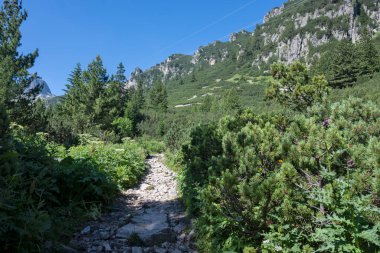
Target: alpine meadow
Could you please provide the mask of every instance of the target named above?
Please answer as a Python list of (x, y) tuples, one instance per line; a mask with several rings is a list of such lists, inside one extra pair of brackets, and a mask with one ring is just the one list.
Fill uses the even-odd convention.
[[(38, 16), (27, 12), (26, 6), (38, 5), (37, 1), (0, 0), (0, 252), (8, 253), (77, 253), (81, 252), (140, 253), (273, 253), (278, 252), (299, 253), (373, 253), (380, 252), (380, 0), (284, 0), (278, 8), (271, 0), (263, 21), (256, 24), (254, 29), (231, 33), (229, 40), (217, 40), (199, 48), (192, 55), (174, 53), (164, 61), (144, 70), (136, 67), (129, 77), (126, 73), (130, 65), (117, 64), (112, 74), (107, 69), (106, 59), (94, 53), (92, 61), (84, 65), (76, 62), (88, 61), (84, 56), (71, 63), (72, 68), (60, 96), (53, 95), (52, 88), (37, 71), (47, 69), (37, 61), (45, 56), (44, 47), (34, 50), (24, 40), (24, 25)], [(234, 15), (238, 20), (240, 8), (193, 34), (208, 33), (211, 26), (219, 26)], [(68, 45), (97, 46), (96, 41), (81, 41), (82, 37), (64, 41)], [(134, 36), (114, 23), (118, 33), (128, 33), (128, 40), (140, 44), (140, 34)], [(72, 11), (57, 30), (64, 34), (71, 18), (79, 13)], [(265, 0), (243, 1), (243, 7), (264, 4)], [(46, 1), (65, 12), (63, 0)], [(140, 2), (126, 1), (130, 5), (150, 6), (153, 1), (144, 0)], [(184, 30), (187, 22), (199, 24), (195, 14), (192, 20), (176, 21)], [(115, 22), (124, 18), (113, 19), (113, 13), (100, 22)], [(223, 1), (208, 0), (217, 11)], [(100, 39), (101, 29), (111, 29), (106, 25), (96, 27)], [(115, 57), (128, 57), (127, 52), (118, 52)], [(100, 1), (79, 1), (88, 6)], [(66, 48), (55, 58), (66, 57)], [(121, 0), (114, 0), (113, 4), (125, 3)], [(143, 33), (144, 41), (149, 41), (148, 35)], [(176, 42), (169, 48), (175, 52)], [(149, 52), (138, 51), (143, 56)], [(147, 20), (152, 17), (141, 14)]]

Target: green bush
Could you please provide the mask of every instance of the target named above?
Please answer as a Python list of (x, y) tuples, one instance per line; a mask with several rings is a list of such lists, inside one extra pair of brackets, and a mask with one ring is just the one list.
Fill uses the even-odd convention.
[(119, 191), (119, 187), (126, 187), (134, 184), (144, 171), (144, 152), (135, 143), (126, 143), (122, 145), (101, 145), (97, 147), (90, 145), (73, 148), (68, 152), (63, 148), (53, 143), (48, 143), (44, 135), (27, 135), (22, 127), (14, 125), (7, 142), (7, 150), (0, 150), (0, 252), (39, 252), (44, 248), (43, 243), (49, 240), (54, 242), (62, 240), (66, 235), (70, 236), (74, 227), (84, 218), (92, 217), (91, 210), (98, 209), (104, 203), (111, 201)]
[(93, 144), (82, 146), (71, 147), (68, 152), (68, 156), (76, 160), (85, 161), (87, 160), (96, 165), (97, 168), (102, 172), (110, 176), (113, 182), (121, 188), (125, 188), (130, 187), (136, 184), (145, 171), (145, 151), (135, 142), (128, 140), (122, 144), (109, 145), (103, 144)]
[(313, 106), (305, 115), (299, 114), (288, 118), (276, 116), (257, 116), (248, 111), (237, 116), (222, 119), (218, 127), (205, 126), (196, 128), (191, 135), (191, 142), (183, 148), (185, 167), (182, 177), (184, 196), (192, 196), (188, 203), (193, 210), (196, 202), (198, 247), (205, 252), (221, 252), (225, 251), (246, 252), (373, 252), (380, 250), (380, 194), (379, 190), (380, 134), (380, 109), (375, 104), (358, 99), (350, 99), (345, 101), (327, 106)]
[(147, 153), (147, 155), (154, 154), (156, 154), (164, 152), (166, 147), (164, 143), (160, 141), (147, 136), (142, 136), (144, 137), (141, 137), (136, 140), (140, 147), (141, 146)]

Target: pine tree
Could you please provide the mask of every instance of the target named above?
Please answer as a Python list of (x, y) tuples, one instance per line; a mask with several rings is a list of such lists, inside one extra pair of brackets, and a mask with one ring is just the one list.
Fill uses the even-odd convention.
[(373, 76), (374, 73), (379, 71), (380, 69), (380, 57), (371, 35), (370, 34), (367, 30), (365, 30), (361, 37), (361, 39), (358, 45), (359, 65), (360, 70), (359, 75), (362, 76)]
[(38, 54), (37, 50), (30, 54), (22, 55), (19, 54), (18, 49), (21, 45), (21, 36), (20, 27), (27, 17), (27, 13), (22, 8), (21, 1), (15, 0), (5, 0), (0, 9), (0, 100), (0, 104), (4, 105), (10, 114), (11, 119), (20, 124), (27, 125), (29, 119), (28, 115), (30, 112), (33, 105), (31, 101), (38, 92), (38, 90), (33, 90), (27, 93), (25, 91), (32, 79), (28, 72), (28, 71), (33, 65)]
[(157, 110), (160, 111), (166, 112), (168, 108), (168, 104), (167, 97), (168, 97), (167, 93), (166, 88), (162, 82), (158, 81), (156, 81), (153, 86), (150, 93), (150, 98), (152, 107)]
[(137, 81), (137, 86), (133, 94), (133, 95), (132, 99), (134, 100), (137, 105), (137, 106), (139, 109), (143, 109), (144, 107), (145, 102), (144, 91), (143, 82), (140, 80)]
[(68, 79), (68, 83), (66, 86), (66, 94), (63, 96), (61, 105), (58, 107), (61, 114), (65, 123), (69, 123), (71, 126), (70, 130), (72, 134), (79, 134), (83, 132), (90, 127), (90, 118), (87, 112), (88, 92), (87, 88), (84, 83), (83, 76), (83, 72), (79, 63), (77, 65), (70, 75)]
[(87, 70), (83, 72), (83, 77), (87, 92), (85, 100), (86, 109), (86, 113), (90, 118), (90, 122), (92, 126), (98, 125), (102, 120), (103, 115), (102, 106), (101, 96), (105, 90), (108, 83), (108, 77), (107, 72), (103, 65), (103, 62), (100, 56), (97, 56), (95, 60), (89, 64)]
[(48, 121), (47, 109), (46, 105), (46, 101), (43, 100), (39, 98), (35, 101), (34, 100), (34, 105), (32, 109), (30, 117), (31, 119), (31, 124), (27, 126), (32, 133), (45, 132), (47, 131)]
[(184, 85), (184, 81), (182, 77), (180, 77), (179, 85), (182, 85), (180, 86)]
[(330, 68), (331, 70), (331, 78), (329, 81), (331, 87), (337, 88), (341, 88), (353, 85), (357, 80), (360, 71), (358, 59), (358, 53), (354, 44), (351, 41), (345, 40), (340, 42), (334, 54), (332, 64)]
[(222, 102), (223, 109), (228, 111), (233, 110), (237, 110), (241, 108), (239, 101), (239, 97), (236, 89), (233, 88), (225, 92)]
[(125, 73), (126, 71), (124, 66), (123, 63), (120, 63), (117, 68), (117, 71), (114, 77), (114, 81), (118, 82), (118, 83), (126, 85), (125, 84), (127, 79), (126, 78)]
[(197, 80), (194, 69), (191, 76), (191, 82), (196, 82)]
[(276, 100), (278, 102), (283, 105), (288, 106), (293, 109), (298, 111), (302, 111), (317, 102), (321, 102), (328, 93), (329, 91), (327, 80), (322, 75), (311, 77), (309, 71), (305, 65), (299, 62), (295, 62), (289, 66), (282, 63), (273, 64), (271, 69), (273, 78), (274, 80), (266, 91), (267, 98)]
[[(9, 124), (8, 117), (6, 111), (6, 109), (4, 105), (0, 103), (0, 146), (3, 146), (4, 138), (8, 130)], [(0, 154), (3, 152), (2, 148), (0, 148)]]
[(80, 64), (78, 63), (75, 68), (72, 72), (67, 80), (68, 80), (68, 84), (66, 84), (66, 91), (65, 89), (66, 95), (68, 92), (72, 92), (74, 90), (81, 89), (83, 86), (83, 72)]

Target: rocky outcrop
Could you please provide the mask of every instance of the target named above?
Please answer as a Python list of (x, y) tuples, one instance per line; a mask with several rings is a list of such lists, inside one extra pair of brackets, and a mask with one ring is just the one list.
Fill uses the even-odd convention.
[(269, 21), (272, 18), (282, 14), (284, 9), (284, 6), (280, 6), (282, 7), (277, 7), (272, 9), (269, 13), (265, 15), (263, 22), (265, 23)]
[[(264, 46), (271, 44), (276, 45), (275, 50), (263, 52), (257, 56), (252, 65), (258, 67), (262, 63), (267, 63), (273, 57), (287, 63), (290, 63), (301, 58), (306, 59), (313, 59), (319, 56), (319, 53), (310, 55), (311, 48), (317, 48), (329, 42), (334, 39), (338, 40), (349, 39), (356, 43), (360, 38), (359, 32), (361, 24), (358, 20), (359, 12), (364, 12), (373, 21), (374, 25), (366, 27), (371, 31), (376, 31), (380, 24), (380, 12), (379, 8), (369, 8), (365, 5), (359, 5), (356, 1), (344, 0), (342, 4), (336, 6), (332, 9), (321, 8), (307, 13), (299, 13), (281, 21), (281, 23), (291, 25), (293, 21), (294, 31), (295, 35), (288, 39), (284, 40), (282, 35), (287, 31), (285, 26), (279, 26), (274, 33), (263, 32), (261, 35), (264, 41)], [(327, 18), (336, 23), (341, 22), (343, 26), (347, 26), (347, 30), (338, 26), (331, 29), (327, 27), (319, 25), (315, 25), (305, 30), (304, 28), (313, 22), (324, 19), (322, 18)], [(274, 9), (265, 16), (264, 31), (265, 29), (265, 23), (270, 23), (272, 18), (282, 14), (287, 9), (282, 7)]]
[(139, 71), (138, 74), (136, 71), (132, 73), (130, 80), (127, 83), (127, 87), (131, 87), (137, 84), (137, 80), (142, 80), (145, 87), (151, 87), (155, 81), (159, 81), (164, 82), (189, 74), (193, 71), (194, 67), (191, 61), (192, 57), (187, 55), (176, 54), (169, 57), (163, 62), (156, 65), (148, 69), (143, 72)]
[(35, 92), (34, 91), (36, 90), (40, 92), (37, 94), (37, 98), (48, 99), (55, 97), (52, 93), (48, 85), (45, 81), (40, 78), (36, 78), (31, 82), (29, 86), (26, 90), (25, 92), (27, 93), (31, 91)]
[(127, 81), (126, 86), (127, 89), (132, 88), (136, 86), (137, 86), (137, 80), (141, 75), (144, 72), (139, 68), (137, 67), (131, 74), (131, 76), (129, 80)]

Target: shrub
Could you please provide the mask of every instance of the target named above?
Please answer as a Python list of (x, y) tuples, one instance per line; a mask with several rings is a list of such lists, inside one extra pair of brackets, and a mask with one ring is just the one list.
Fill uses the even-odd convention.
[(222, 119), (218, 127), (202, 126), (195, 129), (192, 133), (190, 143), (183, 148), (185, 167), (182, 177), (184, 196), (192, 196), (188, 203), (193, 209), (196, 202), (198, 245), (203, 252), (221, 252), (226, 251), (249, 252), (375, 252), (380, 249), (379, 189), (380, 133), (380, 110), (375, 104), (357, 99), (350, 99), (330, 106), (314, 106), (304, 115), (295, 115), (289, 119), (276, 116), (256, 116), (248, 111), (237, 116)]
[(162, 142), (158, 140), (156, 140), (146, 136), (144, 136), (137, 139), (137, 141), (138, 145), (142, 147), (147, 153), (147, 155), (154, 154), (156, 154), (164, 152), (165, 148), (165, 144)]
[(113, 182), (121, 188), (127, 188), (137, 183), (139, 179), (145, 171), (145, 153), (143, 149), (139, 147), (137, 143), (127, 140), (125, 143), (116, 145), (94, 144), (73, 147), (69, 149), (68, 155), (77, 160), (83, 161), (87, 160), (96, 165), (97, 168), (104, 173), (110, 176)]
[(70, 234), (72, 229), (83, 218), (91, 216), (91, 210), (98, 210), (101, 204), (111, 201), (119, 191), (119, 187), (126, 187), (135, 183), (144, 170), (144, 152), (135, 143), (129, 142), (122, 145), (90, 145), (73, 148), (68, 152), (63, 148), (53, 143), (48, 143), (43, 134), (31, 135), (26, 134), (22, 127), (13, 125), (6, 152), (0, 152), (0, 248), (2, 252), (40, 252), (43, 248), (43, 243), (48, 240), (54, 241), (61, 240), (65, 233)]

